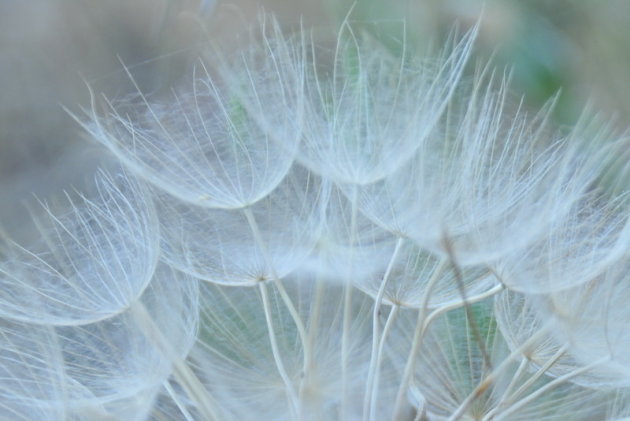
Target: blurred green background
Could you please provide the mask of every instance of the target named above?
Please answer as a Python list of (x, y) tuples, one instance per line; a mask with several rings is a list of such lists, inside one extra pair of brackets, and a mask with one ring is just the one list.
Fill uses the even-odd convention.
[(524, 94), (527, 105), (535, 109), (561, 90), (561, 95), (554, 116), (560, 124), (572, 124), (588, 101), (606, 118), (610, 118), (619, 130), (626, 130), (630, 117), (630, 0), (358, 0), (243, 0), (225, 1), (193, 0), (36, 0), (23, 1), (0, 0), (0, 198), (0, 221), (4, 225), (26, 223), (21, 204), (33, 194), (43, 198), (68, 186), (94, 170), (102, 155), (61, 107), (76, 110), (90, 104), (87, 84), (113, 98), (121, 96), (132, 89), (121, 62), (128, 66), (144, 89), (149, 91), (167, 87), (182, 69), (182, 64), (211, 42), (233, 43), (262, 10), (275, 13), (286, 27), (306, 26), (336, 27), (354, 2), (352, 19), (363, 21), (378, 20), (385, 29), (390, 21), (397, 29), (402, 18), (406, 21), (407, 37), (420, 55), (431, 42), (438, 46), (456, 22), (463, 31), (482, 19), (475, 53), (482, 61), (493, 55), (493, 63), (500, 68), (509, 67), (513, 70), (512, 87), (517, 98)]

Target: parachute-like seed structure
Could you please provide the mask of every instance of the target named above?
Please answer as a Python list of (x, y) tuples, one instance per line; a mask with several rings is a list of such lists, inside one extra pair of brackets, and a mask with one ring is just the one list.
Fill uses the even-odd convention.
[(10, 419), (28, 420), (37, 414), (45, 414), (43, 419), (144, 419), (151, 409), (151, 404), (162, 384), (171, 375), (174, 358), (185, 358), (194, 342), (198, 320), (198, 289), (197, 282), (165, 266), (160, 266), (150, 284), (141, 296), (124, 312), (89, 324), (60, 326), (4, 321), (1, 333), (2, 377), (0, 392), (2, 403), (0, 410), (14, 415)]
[(180, 83), (165, 94), (141, 92), (130, 68), (124, 67), (137, 93), (117, 101), (93, 95), (93, 107), (76, 120), (123, 165), (98, 173), (94, 188), (68, 194), (34, 212), (34, 242), (0, 231), (0, 419), (58, 421), (464, 421), (622, 421), (630, 419), (630, 310), (630, 187), (628, 183), (628, 135), (618, 135), (588, 108), (572, 129), (557, 129), (552, 122), (554, 100), (533, 114), (522, 100), (510, 101), (508, 77), (497, 76), (489, 66), (472, 68), (470, 57), (480, 22), (461, 37), (454, 32), (435, 60), (415, 59), (407, 42), (383, 38), (346, 18), (331, 39), (319, 39), (320, 31), (304, 29), (288, 35), (272, 17), (263, 16), (243, 47), (230, 51), (214, 48), (195, 61)]
[[(156, 201), (163, 239), (163, 255), (165, 260), (175, 267), (194, 276), (214, 283), (236, 286), (249, 286), (278, 277), (282, 278), (294, 270), (312, 251), (324, 228), (329, 186), (318, 177), (296, 165), (278, 187), (270, 194), (249, 208), (255, 220), (258, 233), (249, 226), (248, 219), (243, 213), (219, 209), (210, 209), (174, 201), (167, 195), (156, 195)], [(261, 237), (264, 247), (257, 242), (257, 233)]]
[[(263, 37), (263, 41), (238, 55), (229, 62), (214, 68), (214, 74), (210, 69), (211, 63), (222, 62), (222, 55), (217, 53), (201, 58), (194, 66), (190, 81), (164, 98), (150, 98), (138, 90), (137, 97), (115, 102), (106, 101), (106, 114), (102, 116), (93, 115), (91, 123), (81, 122), (91, 134), (136, 174), (181, 200), (209, 208), (232, 209), (248, 206), (263, 198), (279, 184), (291, 167), (302, 132), (303, 75), (302, 46), (299, 40), (285, 40), (277, 33), (279, 30), (275, 21), (252, 35), (252, 39)], [(270, 30), (277, 38), (267, 38)], [(238, 77), (232, 74), (236, 68)]]
[[(470, 313), (461, 309), (451, 311), (437, 318), (428, 330), (418, 356), (413, 382), (424, 397), (428, 418), (432, 420), (468, 419), (473, 420), (563, 420), (570, 414), (572, 420), (591, 420), (612, 401), (614, 394), (596, 391), (567, 382), (554, 383), (557, 379), (532, 367), (523, 352), (510, 352), (493, 318), (491, 299), (472, 305)], [(402, 343), (391, 342), (396, 345), (395, 351), (405, 348), (404, 343), (408, 343), (415, 318), (413, 314), (403, 314), (397, 335), (392, 336)], [(476, 318), (478, 338), (472, 333), (471, 314)], [(584, 400), (589, 400), (591, 405), (584, 405)]]
[[(496, 260), (513, 250), (518, 255), (522, 248), (544, 235), (552, 223), (561, 223), (572, 209), (581, 209), (575, 203), (581, 199), (597, 175), (597, 169), (601, 164), (601, 155), (587, 153), (579, 149), (585, 145), (572, 135), (563, 136), (550, 132), (548, 120), (551, 105), (535, 116), (529, 116), (519, 108), (510, 114), (506, 97), (507, 81), (503, 79), (495, 93), (492, 78), (484, 84), (483, 72), (470, 88), (464, 87), (444, 116), (405, 165), (381, 180), (357, 189), (358, 205), (362, 212), (375, 223), (394, 234), (412, 239), (422, 247), (438, 254), (448, 255), (445, 245), (446, 238), (461, 264), (472, 265)], [(354, 188), (345, 186), (344, 190), (349, 197), (356, 193)]]
[(630, 266), (627, 256), (608, 266), (605, 271), (583, 284), (570, 289), (549, 294), (536, 310), (552, 324), (552, 332), (559, 341), (567, 341), (570, 355), (582, 366), (595, 362), (600, 362), (592, 368), (591, 383), (594, 387), (629, 386), (630, 357), (626, 351), (630, 343), (630, 335), (625, 327), (630, 321), (630, 311), (625, 303), (630, 292), (628, 284), (630, 273)]
[(312, 44), (307, 58), (305, 92), (305, 127), (302, 144), (297, 159), (310, 169), (338, 183), (366, 185), (383, 178), (403, 165), (423, 143), (444, 112), (462, 76), (478, 28), (474, 27), (460, 42), (440, 53), (436, 62), (430, 65), (416, 62), (406, 54), (403, 42), (401, 58), (394, 55), (365, 33), (357, 34), (347, 22), (341, 27), (331, 52)]
[(0, 257), (0, 315), (11, 319), (34, 323), (64, 325), (74, 325), (94, 322), (122, 312), (144, 291), (151, 279), (158, 261), (159, 237), (157, 218), (146, 189), (123, 173), (113, 176), (101, 171), (96, 176), (93, 195), (69, 194), (56, 206), (42, 204), (40, 215), (34, 217), (33, 223), (37, 230), (37, 239), (26, 246), (9, 240)]
[[(338, 417), (341, 404), (341, 379), (338, 375), (340, 337), (343, 333), (343, 295), (339, 286), (325, 284), (309, 279), (291, 282), (289, 292), (307, 326), (307, 343), (303, 344), (289, 314), (277, 293), (272, 294), (270, 301), (275, 310), (273, 316), (278, 344), (293, 390), (289, 391), (277, 371), (269, 341), (262, 300), (254, 288), (240, 289), (209, 285), (203, 287), (202, 310), (203, 326), (197, 343), (190, 356), (208, 389), (214, 391), (224, 407), (229, 419), (267, 419), (292, 420), (291, 392), (298, 396), (301, 418), (308, 420), (333, 419)], [(371, 303), (367, 296), (361, 296), (351, 304), (356, 317), (351, 330), (351, 357), (350, 377), (352, 401), (351, 406), (352, 419), (360, 419), (360, 405), (366, 373), (365, 368), (369, 358), (370, 325), (366, 313), (370, 311)]]

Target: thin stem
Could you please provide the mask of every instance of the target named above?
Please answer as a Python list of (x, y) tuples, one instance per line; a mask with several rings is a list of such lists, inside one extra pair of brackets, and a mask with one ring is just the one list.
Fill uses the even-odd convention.
[(181, 401), (181, 400), (177, 395), (167, 380), (163, 384), (163, 386), (170, 396), (184, 417), (186, 421), (195, 421), (194, 419), (185, 406)]
[(341, 366), (342, 388), (342, 399), (339, 417), (340, 421), (347, 421), (348, 381), (349, 340), (352, 320), (352, 299), (353, 287), (350, 279), (351, 275), (350, 271), (354, 262), (354, 245), (356, 240), (358, 204), (357, 206), (358, 194), (358, 188), (355, 184), (352, 189), (351, 204), (350, 241), (350, 251), (348, 271), (345, 275), (344, 290), (344, 300), (343, 321), (341, 345)]
[(523, 358), (520, 363), (508, 386), (502, 394), (502, 398), (500, 400), (484, 417), (481, 421), (488, 421), (492, 419), (496, 413), (499, 408), (502, 407), (507, 400), (511, 395), (513, 389), (516, 385), (517, 382), (521, 377), (529, 362), (526, 358)]
[[(312, 355), (314, 341), (317, 337), (319, 332), (320, 312), (320, 308), (323, 298), (323, 294), (324, 282), (318, 278), (315, 282), (315, 294), (309, 319), (307, 341), (303, 346), (308, 349), (309, 355)], [(307, 366), (302, 374), (299, 390), (299, 408), (298, 421), (300, 421), (304, 415), (303, 406), (305, 396), (306, 388), (310, 379), (312, 366)], [(308, 363), (312, 365), (312, 360)]]
[(370, 404), (373, 385), (373, 380), (376, 368), (376, 356), (380, 343), (381, 345), (379, 315), (383, 298), (390, 276), (391, 272), (399, 254), (399, 252), (404, 241), (404, 237), (399, 237), (396, 244), (385, 273), (383, 276), (375, 301), (372, 317), (372, 345), (371, 356), (365, 392), (363, 409), (364, 419), (367, 415)]
[(447, 421), (455, 421), (460, 419), (468, 409), (474, 400), (480, 397), (494, 382), (501, 372), (507, 368), (512, 363), (514, 359), (521, 355), (527, 349), (540, 340), (543, 335), (547, 333), (547, 329), (549, 325), (542, 328), (517, 348), (512, 351), (506, 358), (483, 379), (460, 405), (454, 413), (449, 417)]
[[(463, 307), (463, 302), (454, 303), (440, 307), (434, 310), (426, 319), (423, 328), (425, 332), (431, 323), (439, 316), (447, 312)], [(469, 304), (474, 304), (484, 300), (504, 290), (504, 285), (497, 285), (487, 291), (486, 291), (475, 296), (469, 298), (468, 301)]]
[(610, 356), (606, 356), (586, 366), (582, 367), (555, 379), (526, 397), (514, 403), (504, 412), (499, 415), (496, 419), (496, 421), (501, 421), (514, 412), (555, 387), (569, 380), (574, 377), (587, 371), (605, 362), (610, 360)]
[(425, 291), (419, 311), (411, 347), (407, 360), (400, 385), (397, 394), (394, 406), (394, 419), (399, 419), (401, 415), (402, 405), (415, 365), (415, 357), (421, 344), (424, 331), (424, 323), (428, 307), (430, 296), (445, 268), (447, 261), (442, 260), (429, 280)]
[(216, 421), (220, 420), (217, 401), (210, 395), (197, 376), (172, 347), (159, 328), (154, 322), (143, 303), (139, 301), (131, 308), (134, 317), (139, 324), (144, 329), (145, 333), (165, 355), (173, 363), (173, 376), (196, 405), (205, 421)]
[(294, 322), (302, 343), (304, 352), (303, 359), (303, 363), (304, 371), (310, 364), (310, 356), (308, 348), (305, 345), (307, 341), (307, 337), (305, 328), (301, 318), (291, 299), (283, 285), (273, 265), (255, 217), (250, 207), (243, 208), (243, 210), (255, 240), (263, 256), (266, 265), (271, 274), (273, 282), (277, 289)]
[(394, 306), (391, 310), (383, 330), (383, 334), (379, 346), (376, 360), (374, 377), (371, 394), (370, 416), (370, 420), (373, 421), (376, 419), (376, 405), (379, 399), (380, 371), (384, 349), (385, 342), (393, 324), (396, 319), (400, 309), (400, 306)]
[(523, 358), (508, 387), (504, 392), (502, 398), (484, 417), (481, 421), (490, 421), (496, 414), (496, 413), (513, 404), (508, 400), (519, 396), (522, 393), (545, 373), (552, 365), (556, 363), (561, 356), (566, 352), (567, 347), (566, 345), (562, 347), (524, 383), (512, 394), (512, 390), (520, 377), (528, 363), (527, 359)]
[(483, 357), (485, 367), (490, 370), (492, 369), (492, 364), (490, 360), (489, 354), (482, 339), (479, 327), (477, 323), (476, 318), (468, 301), (463, 276), (461, 269), (456, 260), (453, 245), (446, 233), (443, 238), (443, 244), (450, 260), (453, 271), (455, 275), (455, 279), (463, 302), (469, 324), (475, 340)]
[(294, 415), (293, 419), (297, 419), (298, 407), (299, 400), (296, 394), (291, 381), (287, 373), (282, 360), (278, 346), (272, 316), (266, 283), (259, 283), (259, 290), (261, 294), (270, 342), (274, 359), (278, 372), (284, 383), (286, 389), (290, 407)]
[[(431, 312), (425, 319), (421, 308), (414, 333), (414, 337), (412, 341), (412, 347), (403, 374), (403, 378), (397, 394), (396, 401), (394, 408), (394, 419), (399, 419), (402, 409), (402, 405), (407, 388), (415, 367), (416, 356), (425, 333), (433, 321), (439, 316), (449, 311), (463, 307), (463, 302), (454, 303), (440, 307)], [(467, 300), (470, 305), (486, 299), (500, 292), (504, 289), (504, 285), (497, 285), (490, 289)]]
[(514, 392), (513, 397), (517, 397), (522, 393), (551, 368), (564, 354), (568, 348), (568, 346), (564, 345), (542, 366), (522, 385)]
[(342, 387), (342, 400), (340, 414), (340, 421), (347, 419), (346, 415), (347, 409), (348, 381), (349, 342), (349, 333), (351, 328), (352, 318), (352, 314), (351, 310), (352, 304), (353, 287), (350, 282), (346, 281), (344, 288), (344, 300), (343, 321), (341, 345), (341, 365)]

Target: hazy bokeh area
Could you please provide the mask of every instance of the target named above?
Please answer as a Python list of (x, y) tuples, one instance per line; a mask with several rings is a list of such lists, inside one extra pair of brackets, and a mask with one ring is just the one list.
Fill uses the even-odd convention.
[[(127, 66), (143, 90), (150, 91), (169, 88), (197, 52), (210, 42), (229, 44), (255, 20), (260, 11), (273, 12), (287, 28), (318, 26), (336, 28), (354, 2), (347, 0), (202, 1), (198, 0), (40, 0), (19, 1), (0, 0), (0, 208), (0, 220), (3, 226), (16, 227), (29, 219), (21, 206), (34, 195), (44, 199), (71, 186), (93, 172), (102, 158), (102, 152), (63, 108), (76, 112), (90, 105), (89, 85), (94, 92), (115, 99), (135, 90), (124, 70)], [(588, 101), (623, 131), (630, 120), (630, 5), (627, 0), (495, 0), (358, 0), (349, 18), (363, 21), (398, 22), (405, 18), (408, 39), (422, 55), (423, 46), (440, 42), (456, 22), (463, 31), (482, 18), (476, 53), (482, 61), (492, 56), (498, 68), (512, 67), (512, 85), (516, 96), (525, 95), (529, 107), (538, 107), (561, 89), (561, 94), (555, 116), (561, 124), (570, 124)]]

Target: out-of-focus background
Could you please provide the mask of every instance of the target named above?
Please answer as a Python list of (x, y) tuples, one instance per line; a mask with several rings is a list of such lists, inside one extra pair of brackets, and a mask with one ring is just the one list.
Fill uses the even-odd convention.
[(75, 112), (89, 105), (89, 87), (115, 99), (132, 89), (122, 63), (130, 69), (144, 90), (166, 89), (183, 69), (181, 65), (210, 42), (228, 43), (247, 28), (262, 10), (276, 14), (280, 22), (288, 27), (305, 26), (336, 27), (354, 3), (351, 19), (395, 23), (405, 19), (408, 39), (422, 55), (423, 45), (439, 44), (456, 22), (463, 31), (482, 18), (475, 54), (483, 61), (492, 55), (497, 67), (510, 66), (513, 71), (512, 86), (516, 95), (525, 95), (528, 106), (536, 109), (561, 89), (559, 104), (554, 115), (560, 124), (572, 124), (588, 101), (606, 118), (611, 118), (620, 130), (626, 129), (630, 120), (630, 2), (626, 0), (240, 0), (36, 0), (22, 1), (0, 0), (0, 225), (8, 226), (28, 223), (22, 205), (34, 194), (43, 199), (66, 188), (93, 172), (102, 156), (101, 150), (91, 142), (63, 107)]

